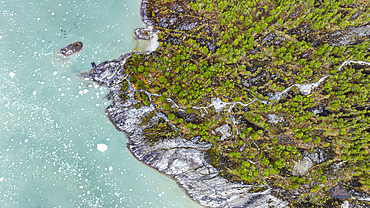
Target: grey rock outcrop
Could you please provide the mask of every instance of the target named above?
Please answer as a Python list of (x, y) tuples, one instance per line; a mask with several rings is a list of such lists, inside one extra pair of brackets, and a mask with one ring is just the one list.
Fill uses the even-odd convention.
[(305, 156), (298, 162), (296, 162), (292, 170), (292, 174), (296, 176), (302, 176), (306, 174), (314, 164), (310, 158), (306, 156)]
[(328, 38), (330, 41), (329, 45), (337, 46), (358, 44), (360, 42), (364, 41), (364, 38), (369, 38), (370, 36), (370, 24), (369, 24), (357, 27), (349, 27), (344, 30), (334, 32), (328, 35)]
[[(153, 12), (155, 13), (157, 11), (153, 7), (154, 3), (153, 0), (142, 0), (140, 13), (142, 20), (146, 25), (153, 26), (158, 26), (158, 27), (174, 29), (183, 31), (195, 29), (201, 25), (203, 21), (196, 17), (186, 16), (180, 17), (176, 15), (156, 15), (155, 18), (158, 18), (158, 21), (154, 21)], [(171, 2), (171, 6), (167, 8), (176, 13), (181, 14), (186, 8), (179, 2)]]

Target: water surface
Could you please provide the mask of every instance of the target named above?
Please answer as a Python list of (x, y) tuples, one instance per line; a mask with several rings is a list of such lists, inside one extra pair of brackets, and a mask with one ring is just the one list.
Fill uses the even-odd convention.
[[(145, 166), (132, 157), (126, 147), (127, 140), (122, 133), (117, 131), (106, 117), (104, 110), (110, 103), (104, 97), (108, 89), (78, 78), (78, 73), (90, 69), (90, 62), (94, 61), (98, 64), (103, 61), (119, 57), (122, 53), (130, 51), (134, 48), (135, 42), (132, 37), (134, 29), (143, 26), (139, 14), (140, 0), (104, 1), (93, 0), (65, 1), (40, 1), (20, 0), (18, 1), (1, 1), (0, 7), (0, 108), (0, 207), (194, 207), (198, 206), (187, 197), (172, 180)], [(64, 58), (57, 50), (76, 41), (82, 41), (84, 46), (81, 52)], [(97, 144), (104, 144), (108, 146), (108, 150), (104, 152), (97, 151)]]

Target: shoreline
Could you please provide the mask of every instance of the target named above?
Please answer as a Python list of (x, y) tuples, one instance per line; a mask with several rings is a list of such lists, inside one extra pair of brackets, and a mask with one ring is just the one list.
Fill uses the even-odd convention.
[[(279, 207), (284, 207), (289, 205), (291, 201), (281, 188), (277, 186), (270, 187), (266, 180), (264, 185), (247, 185), (240, 182), (234, 182), (220, 175), (220, 171), (214, 167), (212, 162), (208, 162), (207, 153), (212, 147), (212, 143), (203, 141), (201, 137), (183, 138), (179, 129), (169, 121), (169, 117), (157, 109), (158, 105), (152, 101), (152, 97), (161, 96), (142, 89), (137, 90), (128, 73), (132, 65), (127, 66), (126, 61), (133, 55), (145, 54), (151, 57), (153, 50), (145, 51), (144, 53), (136, 52), (126, 53), (116, 60), (104, 62), (98, 66), (99, 72), (92, 71), (81, 76), (105, 85), (111, 90), (106, 99), (112, 100), (112, 104), (106, 108), (106, 114), (116, 129), (125, 133), (129, 141), (127, 146), (134, 157), (144, 164), (173, 179), (184, 192), (194, 201), (202, 206), (215, 207), (266, 207), (270, 206)], [(293, 162), (296, 163), (290, 172), (296, 177), (306, 175), (310, 168), (331, 160), (336, 156), (329, 155), (321, 146), (313, 152), (303, 149)], [(326, 78), (332, 76), (327, 74), (317, 81), (308, 84), (296, 83), (267, 99), (256, 99), (249, 104), (257, 100), (268, 106), (269, 100), (279, 101), (282, 96), (287, 95), (294, 86), (298, 88), (301, 95), (310, 97), (313, 92)], [(248, 104), (236, 101), (232, 103), (221, 101), (217, 96), (212, 103), (205, 107), (188, 107), (188, 109), (204, 110), (208, 115), (208, 108), (214, 106), (216, 111), (226, 109), (238, 134), (239, 134), (237, 125), (240, 120), (236, 120), (232, 113), (233, 108), (238, 104), (247, 108)], [(136, 39), (148, 40), (156, 32), (149, 28), (153, 24), (147, 10), (151, 3), (147, 0), (142, 0), (141, 4), (140, 13), (143, 21), (148, 27), (135, 30)], [(172, 128), (171, 136), (166, 138), (162, 137), (155, 138), (148, 136), (147, 131), (156, 131), (156, 127), (163, 123), (170, 129)], [(197, 20), (191, 23), (185, 21), (185, 25), (175, 21), (170, 27), (177, 27), (183, 30), (192, 29), (202, 22)], [(275, 114), (267, 114), (272, 123), (285, 122), (285, 117), (279, 117)], [(338, 41), (344, 38), (351, 39), (350, 32), (357, 29), (353, 28), (343, 32), (342, 36), (338, 35)], [(217, 130), (224, 136), (229, 134), (228, 125), (224, 125)], [(142, 100), (135, 98), (136, 94), (144, 93), (149, 99), (146, 104)], [(167, 97), (167, 102), (171, 101), (177, 110), (184, 112), (185, 108), (181, 109), (177, 104), (179, 100), (174, 101)], [(361, 65), (360, 61), (344, 61), (338, 71), (345, 65), (352, 63)], [(166, 20), (158, 23), (164, 25), (167, 20), (171, 20), (171, 16), (160, 16), (159, 19)], [(313, 107), (313, 111), (321, 114), (326, 104), (317, 109)], [(242, 81), (244, 86), (248, 87), (254, 83), (247, 80)], [(206, 46), (212, 51), (216, 46), (211, 44)], [(299, 156), (303, 157), (301, 161), (295, 162)], [(259, 75), (266, 76), (266, 72), (262, 71)], [(181, 39), (172, 39), (172, 41), (181, 41)], [(287, 57), (287, 62), (291, 62), (291, 58)], [(281, 142), (282, 137), (274, 143)], [(168, 133), (165, 127), (162, 132)], [(245, 149), (241, 142), (241, 149)], [(257, 162), (247, 160), (253, 164)], [(254, 144), (260, 152), (258, 145)], [(268, 188), (262, 191), (262, 187)], [(256, 139), (259, 134), (255, 133)], [(309, 183), (306, 189), (309, 190)], [(225, 107), (230, 104), (230, 108)], [(272, 193), (280, 197), (273, 196)], [(344, 204), (349, 202), (344, 200)], [(335, 166), (335, 160), (332, 168)]]
[[(108, 87), (110, 91), (107, 98), (113, 102), (105, 111), (109, 119), (116, 129), (125, 133), (129, 142), (127, 145), (132, 155), (142, 163), (152, 168), (174, 180), (187, 196), (198, 204), (207, 207), (243, 207), (247, 205), (251, 207), (263, 207), (269, 205), (275, 205), (275, 207), (284, 207), (288, 204), (275, 197), (265, 193), (253, 193), (248, 195), (251, 186), (230, 182), (220, 176), (215, 168), (206, 162), (205, 158), (204, 151), (210, 148), (210, 144), (194, 139), (195, 142), (186, 140), (180, 137), (169, 140), (159, 141), (148, 147), (145, 141), (143, 130), (151, 126), (141, 126), (141, 123), (149, 113), (155, 111), (153, 106), (147, 106), (137, 109), (133, 106), (140, 101), (134, 99), (135, 90), (132, 87), (126, 73), (123, 69), (127, 59), (136, 52), (130, 52), (124, 54), (118, 59), (101, 63), (96, 67), (100, 73), (93, 69), (89, 72), (81, 73), (81, 76)], [(126, 79), (130, 84), (127, 95), (130, 97), (123, 102), (120, 97), (122, 86), (121, 80)], [(153, 123), (158, 122), (161, 118), (157, 116), (153, 116), (147, 123)]]
[[(109, 106), (106, 110), (109, 119), (116, 128), (116, 129), (125, 133), (129, 142), (127, 145), (132, 155), (142, 163), (156, 170), (162, 174), (164, 174), (176, 182), (181, 189), (194, 201), (199, 204), (206, 207), (241, 207), (247, 204), (253, 205), (257, 207), (262, 207), (268, 200), (275, 201), (275, 207), (284, 207), (286, 204), (280, 201), (275, 197), (264, 194), (260, 194), (257, 198), (253, 199), (253, 197), (249, 198), (243, 192), (248, 190), (240, 184), (231, 183), (222, 178), (216, 178), (213, 182), (217, 182), (216, 186), (218, 185), (215, 190), (214, 201), (210, 200), (202, 200), (202, 197), (196, 197), (200, 195), (205, 197), (205, 194), (194, 192), (189, 186), (188, 181), (192, 185), (194, 184), (194, 180), (185, 181), (187, 180), (180, 181), (178, 177), (180, 175), (176, 173), (165, 171), (169, 169), (163, 165), (151, 164), (152, 158), (146, 159), (145, 160), (146, 154), (142, 154), (142, 150), (143, 146), (140, 145), (143, 134), (141, 135), (142, 127), (135, 128), (135, 122), (127, 124), (127, 128), (122, 127), (122, 121), (126, 122), (133, 118), (122, 119), (122, 117), (118, 118), (111, 113), (119, 111), (119, 110), (113, 108), (119, 108), (119, 106), (128, 106), (128, 103), (116, 103), (113, 95), (111, 99), (115, 103)], [(185, 144), (181, 139), (177, 140), (178, 146), (168, 145), (167, 146), (168, 149), (179, 148), (196, 148), (198, 144)], [(157, 144), (161, 150), (166, 147), (166, 144), (160, 142)], [(243, 198), (235, 197), (236, 188), (240, 191), (236, 194), (245, 197)], [(99, 84), (103, 84), (112, 90), (109, 83), (99, 82)], [(203, 186), (203, 189), (209, 190), (208, 186), (213, 184), (208, 184)], [(180, 158), (171, 158), (171, 163), (175, 162)], [(197, 154), (193, 151), (187, 156), (190, 158), (194, 157), (191, 154)], [(95, 71), (91, 70), (90, 74), (93, 78)], [(217, 170), (213, 169), (215, 176), (211, 177), (217, 177)], [(182, 158), (187, 155), (181, 154), (176, 155)], [(224, 199), (223, 200), (217, 199), (217, 195)], [(197, 179), (195, 179), (195, 183), (202, 182)], [(153, 157), (159, 157), (162, 155), (158, 154)], [(135, 108), (133, 114), (137, 113)], [(110, 92), (114, 94), (116, 92), (112, 91)], [(174, 168), (180, 168), (178, 165)], [(224, 183), (226, 184), (220, 184), (219, 182)], [(228, 194), (229, 194), (233, 197), (229, 197)], [(100, 64), (98, 67), (102, 67)], [(103, 68), (99, 68), (101, 71)], [(111, 73), (106, 75), (112, 75)], [(181, 146), (180, 143), (184, 143)], [(204, 155), (198, 152), (198, 154)], [(201, 165), (205, 165), (203, 162)], [(207, 168), (213, 168), (212, 166)], [(232, 199), (228, 201), (229, 198)], [(200, 146), (201, 150), (202, 146)], [(203, 147), (203, 149), (207, 147)], [(224, 195), (224, 197), (220, 196)]]

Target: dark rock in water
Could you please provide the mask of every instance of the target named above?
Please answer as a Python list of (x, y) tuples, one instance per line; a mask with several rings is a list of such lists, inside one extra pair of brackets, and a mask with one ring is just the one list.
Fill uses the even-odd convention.
[(61, 49), (60, 51), (63, 55), (68, 56), (76, 52), (79, 52), (83, 47), (83, 43), (79, 41), (74, 43), (68, 45), (68, 46)]
[(338, 182), (337, 186), (333, 187), (328, 190), (330, 194), (331, 197), (337, 197), (335, 198), (345, 199), (351, 197), (351, 196), (342, 186), (340, 182)]

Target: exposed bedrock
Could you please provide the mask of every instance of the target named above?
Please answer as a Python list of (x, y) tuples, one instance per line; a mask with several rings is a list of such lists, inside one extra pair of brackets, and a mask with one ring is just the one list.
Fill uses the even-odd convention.
[(143, 120), (148, 117), (151, 112), (155, 110), (154, 105), (148, 106), (142, 105), (139, 109), (134, 106), (138, 101), (134, 99), (135, 90), (127, 92), (128, 98), (124, 100), (119, 96), (122, 95), (122, 80), (127, 78), (124, 65), (126, 58), (131, 55), (124, 55), (121, 59), (103, 63), (96, 67), (98, 71), (93, 68), (90, 72), (81, 74), (83, 76), (101, 84), (104, 84), (110, 88), (109, 99), (113, 102), (106, 110), (107, 115), (117, 129), (126, 133), (128, 138), (128, 146), (133, 155), (142, 162), (173, 178), (186, 192), (192, 199), (205, 206), (212, 207), (283, 207), (288, 204), (269, 194), (270, 188), (260, 192), (249, 193), (249, 190), (254, 186), (231, 182), (220, 176), (218, 170), (206, 162), (205, 153), (212, 145), (205, 142), (201, 142), (197, 139), (186, 140), (179, 136), (176, 138), (158, 140), (148, 145), (148, 139), (144, 133), (144, 129), (154, 127), (162, 118), (155, 115), (143, 124)]
[[(194, 29), (198, 27), (202, 24), (202, 21), (198, 18), (190, 15), (184, 14), (186, 7), (188, 1), (171, 1), (167, 6), (168, 9), (173, 12), (173, 15), (161, 15), (158, 13), (159, 9), (155, 5), (155, 0), (142, 0), (141, 4), (141, 8), (140, 12), (142, 21), (146, 24), (152, 26), (157, 26), (163, 28), (175, 29), (185, 31)], [(155, 14), (155, 17), (152, 15)]]
[[(359, 44), (369, 39), (370, 37), (370, 24), (360, 26), (356, 27), (348, 27), (344, 29), (328, 33), (323, 33), (319, 31), (314, 30), (311, 25), (306, 23), (302, 23), (296, 28), (290, 30), (287, 32), (291, 35), (296, 35), (298, 40), (304, 40), (313, 44), (314, 47), (318, 47), (326, 43), (330, 45), (336, 46), (351, 45)], [(263, 44), (270, 44), (275, 37), (273, 34), (268, 34), (263, 40)]]
[(329, 44), (335, 46), (347, 45), (351, 45), (358, 44), (364, 41), (368, 38), (370, 37), (370, 25), (368, 24), (369, 25), (365, 25), (357, 27), (349, 27), (344, 30), (340, 31), (338, 31), (328, 34), (327, 37), (330, 41), (329, 40)]

